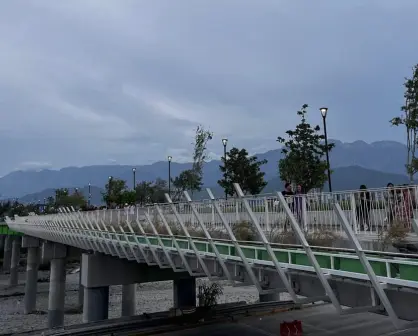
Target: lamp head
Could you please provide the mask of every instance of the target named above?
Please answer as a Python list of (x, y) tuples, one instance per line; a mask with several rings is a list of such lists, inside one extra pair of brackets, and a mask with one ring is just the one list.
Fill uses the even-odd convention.
[(227, 138), (223, 138), (222, 141), (222, 143), (225, 147), (227, 145), (228, 139)]
[(171, 162), (172, 160), (172, 156), (168, 156), (168, 161)]
[(320, 110), (322, 117), (324, 117), (324, 119), (327, 115), (328, 108), (326, 107), (321, 107)]
[(135, 172), (136, 170), (136, 168), (132, 168), (132, 171)]
[(109, 176), (109, 180), (113, 179), (112, 178), (112, 176)]

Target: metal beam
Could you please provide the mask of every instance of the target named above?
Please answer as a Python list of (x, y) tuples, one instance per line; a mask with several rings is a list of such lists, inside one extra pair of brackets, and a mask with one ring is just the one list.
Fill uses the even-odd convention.
[(334, 205), (334, 210), (343, 227), (346, 234), (349, 239), (352, 243), (355, 251), (368, 276), (371, 283), (374, 289), (379, 297), (381, 302), (389, 316), (392, 322), (397, 329), (401, 329), (402, 325), (395, 312), (390, 301), (376, 276), (375, 272), (371, 266), (369, 261), (349, 223), (340, 206), (337, 202)]

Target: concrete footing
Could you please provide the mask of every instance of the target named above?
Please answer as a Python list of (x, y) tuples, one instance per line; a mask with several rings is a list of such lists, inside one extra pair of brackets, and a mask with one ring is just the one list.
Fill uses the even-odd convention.
[(122, 288), (122, 304), (121, 315), (122, 317), (133, 316), (136, 314), (136, 284), (131, 284), (129, 285), (123, 285)]
[(13, 239), (12, 248), (12, 252), (10, 269), (9, 286), (13, 287), (18, 285), (18, 270), (20, 258), (21, 241), (21, 237), (16, 237)]
[(8, 273), (10, 272), (11, 263), (12, 251), (12, 247), (13, 237), (11, 236), (6, 236), (4, 246), (3, 265), (3, 272)]
[(27, 255), (26, 278), (25, 288), (24, 305), (24, 314), (29, 314), (35, 311), (36, 307), (37, 289), (38, 271), (40, 259), (40, 251), (39, 247), (29, 247)]
[(173, 296), (174, 308), (196, 307), (196, 282), (195, 278), (191, 277), (189, 278), (181, 279), (173, 281)]
[(268, 302), (279, 301), (281, 300), (280, 293), (270, 293), (268, 294), (259, 294), (259, 301), (260, 303), (264, 302)]
[(83, 322), (86, 323), (104, 320), (108, 319), (109, 299), (109, 287), (108, 286), (104, 287), (95, 287), (91, 288), (85, 287), (84, 292), (83, 317)]
[(64, 313), (65, 291), (66, 270), (65, 269), (65, 258), (61, 258), (57, 259), (51, 259), (50, 284), (49, 300), (48, 309), (48, 327), (51, 328), (63, 326), (64, 322)]

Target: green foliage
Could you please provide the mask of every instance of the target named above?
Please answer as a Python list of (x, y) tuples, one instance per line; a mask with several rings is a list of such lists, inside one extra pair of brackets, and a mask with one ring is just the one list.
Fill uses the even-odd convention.
[(414, 175), (418, 172), (418, 160), (415, 155), (416, 151), (417, 143), (418, 119), (418, 64), (413, 67), (413, 73), (411, 78), (405, 78), (404, 86), (405, 88), (404, 96), (405, 100), (405, 105), (401, 107), (402, 115), (389, 120), (392, 125), (397, 126), (404, 125), (406, 130), (407, 140), (407, 161), (405, 167), (412, 183), (414, 179)]
[(31, 204), (25, 205), (17, 201), (11, 202), (13, 201), (6, 201), (4, 202), (0, 202), (0, 222), (3, 221), (6, 216), (13, 218), (15, 215), (22, 216), (28, 216), (29, 214), (30, 213), (35, 212), (33, 213), (38, 213), (38, 209), (37, 205)]
[(145, 181), (140, 182), (136, 187), (136, 201), (141, 205), (156, 203), (162, 203), (166, 202), (164, 194), (168, 192), (167, 183), (166, 181), (158, 178), (153, 182)]
[(202, 172), (203, 166), (207, 159), (209, 159), (207, 152), (207, 144), (210, 139), (211, 141), (213, 137), (213, 133), (204, 129), (200, 124), (196, 129), (195, 138), (194, 148), (193, 163), (193, 169), (197, 175), (199, 175), (202, 179)]
[(127, 197), (126, 193), (127, 189), (126, 181), (120, 179), (114, 178), (110, 178), (108, 182), (105, 187), (105, 192), (102, 193), (103, 201), (106, 203), (107, 207), (119, 206), (124, 205)]
[[(288, 140), (278, 136), (277, 141), (285, 145), (282, 150), (284, 158), (279, 161), (279, 168), (280, 178), (284, 181), (300, 184), (306, 193), (313, 188), (322, 188), (327, 178), (326, 172), (328, 167), (326, 160), (323, 159), (326, 152), (327, 148), (323, 141), (325, 139), (324, 135), (319, 133), (321, 128), (318, 125), (313, 127), (307, 122), (306, 118), (308, 105), (304, 104), (301, 110), (296, 113), (301, 118), (301, 122), (296, 126), (295, 130), (287, 130)], [(328, 144), (328, 152), (331, 151), (335, 144)]]
[(219, 180), (218, 183), (225, 191), (228, 195), (232, 196), (235, 194), (235, 190), (232, 183), (239, 183), (242, 189), (245, 194), (259, 194), (267, 184), (264, 179), (265, 172), (261, 172), (260, 167), (268, 161), (266, 160), (258, 161), (256, 156), (249, 157), (246, 149), (240, 149), (233, 147), (227, 154), (227, 159), (225, 163), (225, 158), (222, 158), (222, 165), (220, 165), (220, 169), (223, 174), (223, 179)]
[(172, 181), (172, 183), (175, 189), (173, 199), (177, 200), (181, 198), (184, 191), (190, 191), (192, 192), (201, 190), (202, 180), (202, 176), (198, 174), (194, 169), (190, 169), (182, 172)]
[(181, 199), (184, 191), (190, 191), (192, 194), (197, 191), (201, 190), (203, 175), (203, 167), (205, 163), (209, 158), (207, 152), (207, 144), (213, 137), (213, 133), (204, 129), (200, 124), (196, 130), (195, 134), (195, 138), (193, 159), (193, 163), (192, 168), (184, 171), (179, 174), (172, 182), (174, 188), (173, 199), (177, 200)]
[(86, 201), (84, 197), (81, 193), (76, 190), (71, 194), (69, 194), (68, 189), (55, 189), (55, 202), (52, 202), (52, 197), (48, 199), (47, 205), (46, 212), (51, 212), (55, 209), (62, 207), (73, 207), (76, 209), (78, 209), (86, 206)]

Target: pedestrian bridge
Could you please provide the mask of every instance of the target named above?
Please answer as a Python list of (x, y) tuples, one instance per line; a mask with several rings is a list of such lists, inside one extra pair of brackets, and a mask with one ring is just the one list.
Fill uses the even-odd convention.
[[(306, 238), (306, 222), (289, 206), (289, 202), (278, 192), (275, 201), (285, 216), (286, 225), (291, 228), (299, 243), (292, 245), (274, 243), (269, 239), (265, 225), (261, 224), (252, 200), (244, 196), (239, 186), (235, 185), (239, 199), (231, 201), (243, 208), (257, 240), (244, 241), (237, 238), (232, 226), (225, 215), (228, 207), (214, 198), (209, 190), (211, 209), (222, 225), (222, 238), (218, 238), (199, 210), (201, 203), (192, 201), (185, 191), (187, 203), (175, 205), (167, 194), (167, 205), (154, 205), (144, 209), (112, 211), (77, 212), (72, 209), (61, 209), (59, 214), (52, 215), (5, 218), (9, 228), (26, 236), (77, 248), (95, 253), (83, 255), (83, 285), (88, 288), (140, 282), (132, 267), (133, 263), (147, 266), (149, 270), (169, 270), (173, 276), (177, 274), (189, 278), (206, 277), (212, 280), (227, 280), (235, 286), (256, 286), (260, 294), (260, 300), (278, 300), (278, 293), (288, 293), (295, 303), (305, 303), (321, 301), (331, 302), (338, 314), (350, 314), (367, 311), (388, 315), (395, 326), (399, 327), (406, 321), (418, 320), (418, 311), (416, 304), (418, 297), (418, 255), (409, 255), (363, 250), (356, 233), (356, 225), (340, 204), (341, 200), (328, 199), (327, 206), (332, 205), (332, 215), (336, 220), (328, 228), (341, 230), (352, 245), (351, 249), (310, 246)], [(185, 207), (195, 216), (193, 222), (185, 220)], [(100, 256), (104, 256), (99, 263), (93, 264)], [(130, 263), (122, 264), (118, 261), (126, 259)], [(410, 227), (417, 227), (413, 219)], [(156, 278), (150, 275), (147, 279)]]

